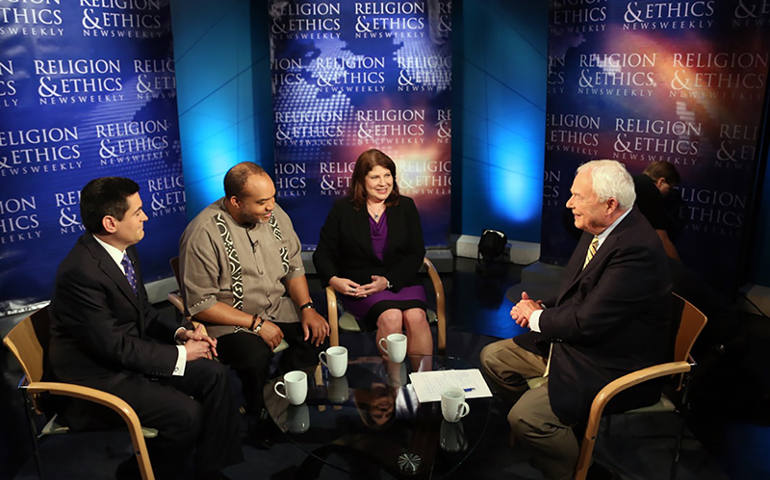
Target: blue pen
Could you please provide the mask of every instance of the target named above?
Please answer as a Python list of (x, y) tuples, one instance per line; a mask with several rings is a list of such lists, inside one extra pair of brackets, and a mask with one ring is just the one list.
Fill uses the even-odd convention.
[(475, 390), (475, 387), (470, 387), (468, 388), (464, 388), (463, 391), (465, 392), (469, 392)]

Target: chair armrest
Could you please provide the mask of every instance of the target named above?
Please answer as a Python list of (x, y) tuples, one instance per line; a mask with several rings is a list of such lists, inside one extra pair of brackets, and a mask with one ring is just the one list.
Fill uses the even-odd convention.
[(682, 361), (680, 362), (671, 362), (652, 366), (629, 373), (611, 382), (601, 389), (594, 399), (589, 417), (589, 422), (592, 417), (600, 417), (608, 402), (618, 394), (627, 389), (646, 381), (661, 377), (687, 372), (691, 370), (691, 365), (687, 362)]
[(602, 415), (605, 408), (609, 401), (621, 392), (646, 381), (661, 377), (688, 372), (693, 367), (687, 362), (681, 361), (655, 365), (632, 372), (616, 379), (608, 384), (599, 391), (592, 402), (588, 421), (575, 471), (575, 480), (583, 480), (588, 470)]
[(326, 291), (328, 323), (330, 327), (330, 333), (329, 338), (330, 346), (339, 346), (339, 340), (338, 312), (336, 292), (331, 286), (327, 286), (325, 290)]
[(436, 268), (428, 258), (424, 256), (423, 261), (432, 284), (436, 297), (436, 311), (438, 320), (437, 331), (437, 350), (439, 354), (444, 354), (446, 349), (446, 317), (445, 294), (442, 282)]
[[(680, 392), (681, 392), (684, 387), (685, 389), (685, 377), (684, 373), (683, 373), (679, 375), (679, 380), (675, 389), (675, 391)], [(687, 363), (689, 363), (691, 367), (692, 368), (696, 366), (696, 362), (695, 360), (689, 352), (687, 355)]]
[(62, 395), (86, 400), (101, 404), (110, 408), (117, 412), (127, 423), (132, 424), (140, 425), (139, 419), (132, 407), (119, 397), (104, 391), (80, 385), (74, 384), (55, 382), (32, 382), (24, 387), (29, 392), (36, 393), (49, 392), (53, 394)]
[(136, 413), (130, 405), (122, 399), (109, 393), (96, 389), (74, 384), (54, 382), (31, 382), (25, 388), (28, 392), (35, 393), (49, 392), (53, 394), (67, 396), (81, 399), (104, 405), (119, 414), (126, 424), (130, 434), (135, 450), (135, 454), (139, 460), (140, 473), (144, 479), (154, 479), (149, 457), (140, 422)]
[(184, 316), (185, 312), (184, 304), (181, 295), (177, 291), (173, 291), (168, 293), (167, 298), (170, 303)]
[(185, 310), (184, 303), (181, 296), (175, 291), (168, 293), (167, 298), (170, 303), (183, 315), (185, 321), (191, 321), (193, 328), (202, 327), (202, 332), (204, 335), (208, 335), (207, 330), (205, 324), (192, 319), (192, 317), (185, 315)]

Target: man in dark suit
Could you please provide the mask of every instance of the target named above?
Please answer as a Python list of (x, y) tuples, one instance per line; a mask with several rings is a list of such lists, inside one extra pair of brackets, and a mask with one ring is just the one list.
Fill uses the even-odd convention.
[[(529, 327), (531, 331), (510, 339), (492, 343), (482, 350), (481, 361), (484, 373), (506, 393), (520, 396), (508, 415), (514, 441), (531, 448), (534, 464), (549, 478), (572, 478), (579, 450), (577, 439), (572, 428), (586, 422), (593, 398), (600, 389), (613, 380), (632, 371), (665, 361), (671, 353), (671, 330), (666, 308), (670, 291), (670, 280), (665, 253), (658, 237), (647, 221), (633, 206), (635, 198), (633, 180), (622, 164), (607, 159), (581, 165), (572, 185), (567, 207), (572, 210), (575, 226), (584, 232), (564, 272), (564, 279), (557, 298), (550, 302), (534, 301), (523, 292), (522, 299), (511, 309), (511, 316), (521, 327)], [(640, 386), (629, 395), (620, 395), (610, 404), (609, 413), (654, 403), (659, 398), (660, 386), (648, 383)], [(547, 381), (537, 388), (528, 389), (526, 379), (544, 375)]]
[(237, 407), (231, 397), (226, 368), (211, 359), (216, 355), (216, 341), (203, 334), (200, 329), (186, 328), (160, 316), (148, 301), (134, 247), (144, 236), (143, 224), (148, 219), (143, 211), (138, 184), (126, 178), (106, 177), (93, 180), (82, 189), (80, 204), (82, 222), (87, 230), (59, 266), (51, 308), (53, 317), (50, 359), (53, 374), (61, 380), (107, 391), (127, 401), (137, 413), (143, 426), (157, 428), (158, 436), (147, 443), (157, 478), (176, 478), (184, 474), (186, 460), (195, 452), (194, 465), (196, 478), (220, 478), (219, 469), (242, 460)]

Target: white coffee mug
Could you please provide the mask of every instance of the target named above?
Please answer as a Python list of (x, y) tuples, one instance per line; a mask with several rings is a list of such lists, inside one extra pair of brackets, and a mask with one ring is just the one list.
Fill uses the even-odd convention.
[(468, 404), (465, 401), (465, 395), (462, 389), (453, 387), (445, 390), (441, 396), (441, 403), (442, 415), (447, 422), (455, 423), (468, 414), (470, 409)]
[(348, 352), (346, 348), (342, 346), (333, 346), (324, 351), (320, 352), (318, 356), (320, 362), (327, 367), (331, 376), (338, 378), (344, 376), (346, 371), (348, 360)]
[[(403, 361), (406, 355), (407, 345), (407, 339), (406, 335), (399, 333), (393, 333), (380, 339), (379, 342), (379, 348), (388, 355), (389, 359), (394, 362), (399, 363)], [(383, 342), (387, 342), (384, 345)]]
[(461, 421), (450, 423), (443, 419), (440, 428), (440, 446), (444, 451), (451, 452), (460, 452), (467, 449), (467, 441), (464, 434), (463, 425)]
[[(300, 405), (305, 401), (307, 394), (308, 387), (307, 382), (307, 375), (304, 371), (298, 370), (294, 370), (285, 374), (283, 380), (276, 383), (274, 387), (275, 393), (280, 397), (288, 399), (289, 403), (293, 405)], [(278, 386), (283, 386), (285, 390), (285, 393), (280, 393)]]
[(349, 388), (348, 379), (343, 376), (338, 378), (329, 378), (327, 388), (327, 397), (332, 403), (341, 404), (347, 401), (349, 397)]
[(286, 428), (289, 432), (297, 434), (298, 433), (303, 433), (309, 430), (310, 420), (309, 409), (307, 405), (290, 405), (287, 410), (287, 417)]

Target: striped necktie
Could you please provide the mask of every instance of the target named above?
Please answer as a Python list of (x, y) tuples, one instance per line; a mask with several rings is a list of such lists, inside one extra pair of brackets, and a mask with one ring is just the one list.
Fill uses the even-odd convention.
[(583, 267), (583, 270), (597, 252), (599, 244), (599, 240), (597, 236), (594, 236), (592, 241), (589, 246), (585, 259)]
[(121, 264), (124, 269), (124, 274), (134, 293), (137, 294), (137, 290), (136, 277), (134, 269), (132, 264), (129, 258), (125, 252), (122, 259)]

